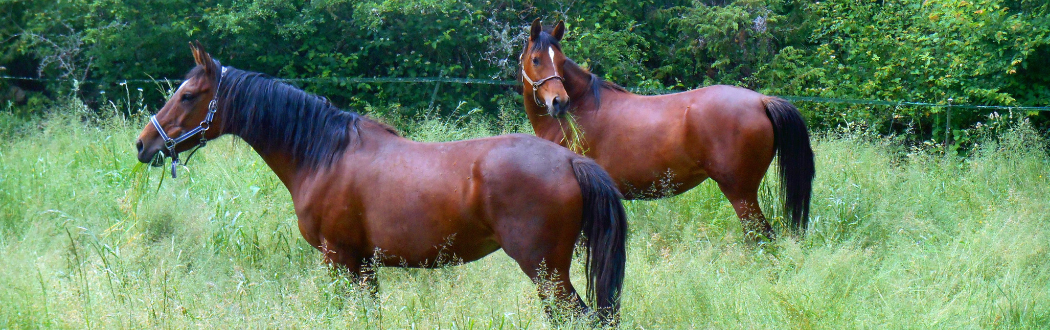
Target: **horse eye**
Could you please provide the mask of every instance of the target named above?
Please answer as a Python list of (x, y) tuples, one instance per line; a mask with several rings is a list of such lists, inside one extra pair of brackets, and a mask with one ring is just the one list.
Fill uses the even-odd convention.
[(540, 63), (539, 59), (537, 58), (533, 58), (532, 61), (533, 65), (539, 65)]
[(188, 101), (193, 99), (194, 95), (190, 93), (185, 93), (181, 95), (181, 100), (184, 101)]

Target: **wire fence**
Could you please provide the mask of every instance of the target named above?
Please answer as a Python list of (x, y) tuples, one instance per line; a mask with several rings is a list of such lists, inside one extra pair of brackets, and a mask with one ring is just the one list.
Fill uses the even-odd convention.
[[(372, 83), (445, 83), (491, 85), (514, 86), (521, 85), (520, 81), (470, 78), (442, 77), (315, 77), (313, 78), (278, 78), (277, 80), (288, 82), (365, 84)], [(864, 105), (907, 106), (930, 107), (943, 107), (961, 109), (1026, 111), (1050, 111), (1050, 106), (1019, 106), (952, 104), (949, 98), (947, 103), (937, 103), (906, 101), (873, 100), (804, 96), (773, 95), (794, 102), (838, 103)], [(113, 84), (169, 82), (183, 80), (177, 79), (160, 78), (162, 79), (140, 79), (106, 80), (93, 79), (79, 80), (79, 83)], [(0, 76), (0, 80), (19, 80), (26, 81), (59, 82), (74, 81), (68, 78), (48, 78)], [(635, 87), (625, 88), (632, 92), (646, 94), (664, 94), (681, 92), (685, 90), (679, 90)]]
[[(441, 77), (315, 77), (313, 78), (274, 78), (277, 80), (287, 82), (329, 82), (338, 83), (342, 82), (349, 83), (448, 83), (471, 84), (502, 85), (512, 86), (518, 83), (514, 81), (485, 79), (469, 78)], [(181, 79), (158, 78), (160, 79), (133, 79), (111, 80), (90, 79), (78, 80), (79, 83), (116, 84), (131, 83), (149, 83), (169, 81), (181, 81)], [(0, 79), (7, 80), (41, 81), (44, 82), (65, 82), (74, 80), (67, 78), (44, 78), (26, 77), (0, 76)]]

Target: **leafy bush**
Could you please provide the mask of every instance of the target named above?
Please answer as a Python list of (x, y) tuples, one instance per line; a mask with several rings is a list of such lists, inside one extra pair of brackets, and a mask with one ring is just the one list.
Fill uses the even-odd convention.
[[(539, 16), (549, 24), (564, 18), (570, 27), (564, 44), (568, 56), (606, 78), (626, 86), (680, 90), (714, 84), (735, 84), (771, 94), (942, 103), (997, 105), (1050, 105), (1050, 4), (1040, 0), (835, 0), (814, 2), (797, 0), (606, 0), (584, 1), (550, 0), (520, 1), (498, 0), (373, 0), (277, 1), (95, 0), (51, 1), (0, 1), (0, 63), (12, 75), (41, 75), (62, 79), (49, 82), (6, 81), (28, 90), (45, 91), (51, 98), (75, 93), (94, 108), (101, 107), (101, 91), (123, 89), (116, 84), (123, 79), (177, 78), (192, 64), (184, 43), (199, 39), (225, 64), (287, 78), (321, 78), (294, 82), (311, 91), (328, 97), (338, 105), (358, 108), (399, 104), (407, 117), (430, 110), (445, 114), (463, 107), (495, 116), (499, 104), (520, 104), (520, 97), (508, 86), (417, 83), (350, 83), (329, 77), (458, 77), (516, 80), (519, 51), (529, 22)], [(907, 133), (922, 139), (942, 138), (945, 125), (943, 107), (867, 107), (817, 103), (800, 103), (814, 127), (829, 127), (861, 122), (887, 132)], [(988, 111), (963, 111), (953, 114), (952, 128), (966, 128), (983, 119)], [(146, 89), (147, 104), (160, 104), (161, 93), (150, 82), (130, 82)], [(1046, 127), (1048, 116), (1030, 113), (1038, 127)], [(74, 90), (71, 79), (90, 80)]]

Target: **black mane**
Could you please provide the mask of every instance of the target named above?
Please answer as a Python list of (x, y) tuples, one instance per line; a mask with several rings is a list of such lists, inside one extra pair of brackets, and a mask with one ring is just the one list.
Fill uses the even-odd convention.
[(600, 109), (602, 91), (607, 90), (617, 92), (630, 93), (626, 89), (614, 83), (607, 81), (592, 73), (587, 72), (590, 74), (590, 87), (594, 99), (595, 109)]
[[(262, 153), (277, 151), (289, 152), (299, 165), (314, 168), (328, 166), (349, 147), (360, 139), (359, 121), (369, 119), (356, 113), (341, 110), (329, 103), (327, 99), (309, 93), (260, 73), (246, 71), (227, 67), (227, 71), (223, 77), (216, 95), (219, 103), (217, 107), (223, 120), (223, 132), (237, 135)], [(190, 72), (189, 76), (202, 76), (203, 72), (199, 67)], [(381, 124), (388, 131), (396, 134), (393, 129)]]

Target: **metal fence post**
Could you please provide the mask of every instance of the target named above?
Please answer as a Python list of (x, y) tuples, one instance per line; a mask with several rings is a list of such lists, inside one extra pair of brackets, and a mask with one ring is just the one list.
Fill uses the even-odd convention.
[(436, 82), (435, 83), (435, 84), (430, 101), (430, 103), (428, 106), (428, 110), (430, 110), (434, 108), (434, 104), (435, 104), (439, 89), (440, 85), (440, 81)]
[(950, 137), (951, 115), (951, 110), (953, 98), (948, 98), (948, 104), (946, 110), (945, 138), (945, 145), (946, 151), (950, 144)]

